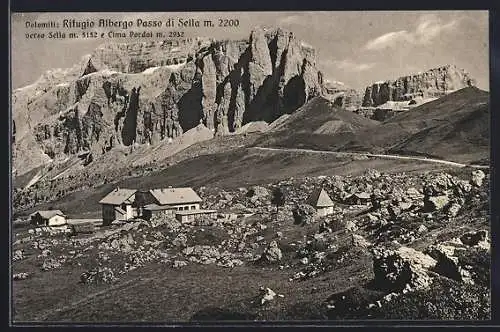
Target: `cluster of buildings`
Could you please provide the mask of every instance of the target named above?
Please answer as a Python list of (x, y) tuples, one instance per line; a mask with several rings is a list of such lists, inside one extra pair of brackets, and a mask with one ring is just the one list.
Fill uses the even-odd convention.
[[(148, 220), (156, 214), (161, 213), (173, 216), (178, 220), (182, 222), (187, 222), (195, 220), (201, 216), (216, 217), (218, 211), (214, 210), (201, 209), (202, 198), (191, 188), (187, 187), (183, 188), (174, 188), (170, 187), (162, 189), (142, 190), (121, 188), (117, 187), (99, 201), (102, 208), (102, 225), (110, 225), (114, 220), (125, 221), (132, 220), (138, 218)], [(60, 210), (49, 210), (47, 211), (37, 211), (31, 215), (31, 223), (36, 226), (47, 226), (54, 227), (63, 226), (68, 224), (67, 216)], [(317, 216), (321, 217), (329, 215), (333, 213), (334, 203), (324, 189), (318, 188), (307, 198), (306, 203), (314, 207), (317, 212)], [(356, 201), (362, 201), (369, 197), (354, 197)]]
[[(117, 187), (99, 201), (102, 208), (102, 221), (103, 225), (110, 225), (114, 220), (126, 221), (138, 218), (148, 220), (154, 215), (160, 213), (165, 213), (173, 216), (177, 219), (182, 222), (192, 221), (203, 215), (204, 216), (215, 217), (217, 210), (207, 210), (199, 208), (202, 200), (192, 188), (176, 188), (154, 189), (146, 191), (122, 188)], [(31, 223), (35, 226), (46, 226), (53, 227), (64, 226), (68, 224), (67, 216), (60, 210), (47, 210), (45, 211), (38, 211), (30, 215)]]
[(203, 215), (214, 216), (217, 211), (200, 209), (200, 205), (202, 200), (192, 188), (174, 188), (170, 187), (163, 189), (155, 189), (144, 191), (133, 189), (116, 188), (99, 201), (102, 207), (102, 212), (103, 224), (107, 225), (116, 220), (128, 220), (138, 218), (148, 220), (154, 215), (158, 213), (164, 213), (174, 215), (178, 220), (183, 222), (193, 220)]

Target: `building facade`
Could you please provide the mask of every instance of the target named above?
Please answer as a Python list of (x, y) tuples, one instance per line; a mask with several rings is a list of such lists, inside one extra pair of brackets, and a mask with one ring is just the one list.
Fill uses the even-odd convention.
[(58, 210), (49, 210), (45, 211), (38, 211), (31, 215), (31, 224), (37, 226), (62, 226), (67, 224), (66, 217), (62, 211)]
[(98, 202), (102, 205), (102, 212), (103, 224), (106, 225), (112, 224), (111, 223), (116, 220), (123, 221), (127, 221), (132, 219), (138, 216), (138, 211), (135, 205), (135, 197), (137, 190), (133, 189), (115, 188), (115, 189)]
[(202, 200), (192, 188), (172, 188), (170, 187), (165, 189), (154, 189), (152, 190), (139, 192), (136, 196), (136, 204), (139, 208), (140, 214), (144, 219), (149, 219), (154, 215), (158, 213), (162, 213), (174, 216), (177, 211), (195, 211), (200, 210), (200, 205)]
[(324, 189), (320, 188), (313, 191), (306, 201), (306, 203), (312, 206), (316, 209), (316, 216), (322, 217), (333, 214), (334, 210), (333, 211), (334, 203)]

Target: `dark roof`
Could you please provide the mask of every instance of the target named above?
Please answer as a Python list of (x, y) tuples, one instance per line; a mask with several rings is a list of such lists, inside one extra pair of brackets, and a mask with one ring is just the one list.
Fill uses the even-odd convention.
[(335, 205), (327, 193), (321, 188), (317, 188), (319, 189), (314, 190), (311, 194), (306, 201), (306, 203), (314, 207), (330, 207)]
[(156, 199), (160, 205), (172, 205), (192, 203), (198, 203), (203, 201), (192, 188), (168, 188), (166, 189), (154, 189), (149, 191)]
[(138, 191), (134, 189), (133, 189), (116, 188), (98, 202), (101, 204), (118, 205), (120, 205), (128, 199)]
[(60, 216), (65, 216), (63, 212), (60, 210), (41, 210), (43, 211), (38, 211), (32, 214), (31, 216), (38, 214), (44, 219), (49, 219), (57, 215)]

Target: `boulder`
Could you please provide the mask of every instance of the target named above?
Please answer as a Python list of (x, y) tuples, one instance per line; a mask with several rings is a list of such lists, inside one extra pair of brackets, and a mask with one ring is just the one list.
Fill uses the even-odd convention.
[(454, 217), (457, 215), (461, 208), (461, 205), (457, 203), (451, 203), (447, 208), (447, 215), (450, 217)]
[(480, 230), (478, 231), (473, 231), (463, 234), (460, 238), (461, 242), (466, 245), (470, 246), (474, 246), (479, 245), (483, 242), (489, 242), (488, 231), (484, 230)]
[(393, 250), (382, 248), (377, 248), (373, 250), (373, 268), (375, 277), (374, 282), (377, 287), (384, 290), (399, 291), (404, 289), (413, 290), (427, 288), (432, 282), (432, 278), (428, 275), (427, 271), (436, 265), (437, 261), (428, 255), (408, 247), (400, 247), (399, 249)]
[(474, 170), (475, 171), (472, 171), (471, 181), (470, 179), (471, 184), (477, 187), (480, 187), (482, 184), (485, 177), (485, 173), (483, 171), (479, 170)]
[(20, 260), (24, 259), (24, 254), (22, 250), (18, 250), (14, 251), (14, 252), (12, 256), (12, 259), (14, 262)]
[(424, 199), (424, 207), (426, 211), (430, 212), (442, 210), (444, 207), (448, 205), (449, 201), (450, 201), (448, 196), (446, 195), (439, 195), (441, 196), (436, 196), (426, 197), (426, 199)]
[(279, 244), (275, 241), (271, 241), (271, 242), (268, 247), (264, 250), (264, 252), (261, 257), (261, 261), (262, 260), (269, 263), (275, 263), (281, 261), (282, 257), (282, 252), (278, 245)]
[(315, 208), (307, 204), (298, 204), (292, 211), (294, 222), (297, 225), (304, 225), (313, 223), (315, 220), (316, 211)]
[(261, 302), (260, 300), (261, 305), (264, 305), (266, 303), (273, 301), (276, 295), (277, 295), (272, 289), (268, 288), (261, 287), (260, 289), (261, 297)]
[(438, 273), (449, 278), (471, 284), (475, 283), (474, 282), (470, 272), (462, 267), (460, 264), (458, 256), (459, 255), (458, 251), (465, 250), (466, 249), (452, 245), (444, 244), (438, 244), (436, 245), (432, 245), (427, 248), (426, 251), (430, 256), (436, 259), (437, 263), (433, 270)]

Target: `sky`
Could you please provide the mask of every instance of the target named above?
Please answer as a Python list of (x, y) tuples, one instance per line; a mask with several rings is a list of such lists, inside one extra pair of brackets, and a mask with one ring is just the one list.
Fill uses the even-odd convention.
[[(315, 48), (317, 52), (317, 66), (327, 80), (340, 81), (355, 89), (362, 89), (374, 82), (391, 79), (448, 64), (454, 64), (470, 73), (476, 79), (478, 88), (489, 91), (489, 54), (488, 11), (347, 11), (311, 12), (227, 12), (135, 13), (14, 13), (11, 17), (11, 76), (13, 89), (33, 83), (45, 70), (71, 67), (103, 42), (135, 42), (145, 40), (138, 38), (110, 39), (93, 38), (83, 39), (26, 39), (26, 33), (57, 31), (71, 32), (93, 31), (106, 33), (110, 30), (127, 32), (131, 30), (174, 31), (183, 31), (186, 37), (209, 37), (225, 39), (248, 38), (252, 29), (257, 26), (272, 28), (279, 27), (292, 31), (295, 36)], [(169, 18), (212, 20), (216, 26), (219, 19), (239, 20), (237, 27), (135, 28), (126, 29), (97, 28), (98, 20), (108, 18), (116, 21), (129, 20), (160, 20), (164, 23)], [(51, 20), (62, 24), (62, 19), (74, 19), (82, 21), (90, 20), (95, 22), (96, 27), (85, 29), (42, 29), (26, 28), (26, 22), (46, 22)]]

